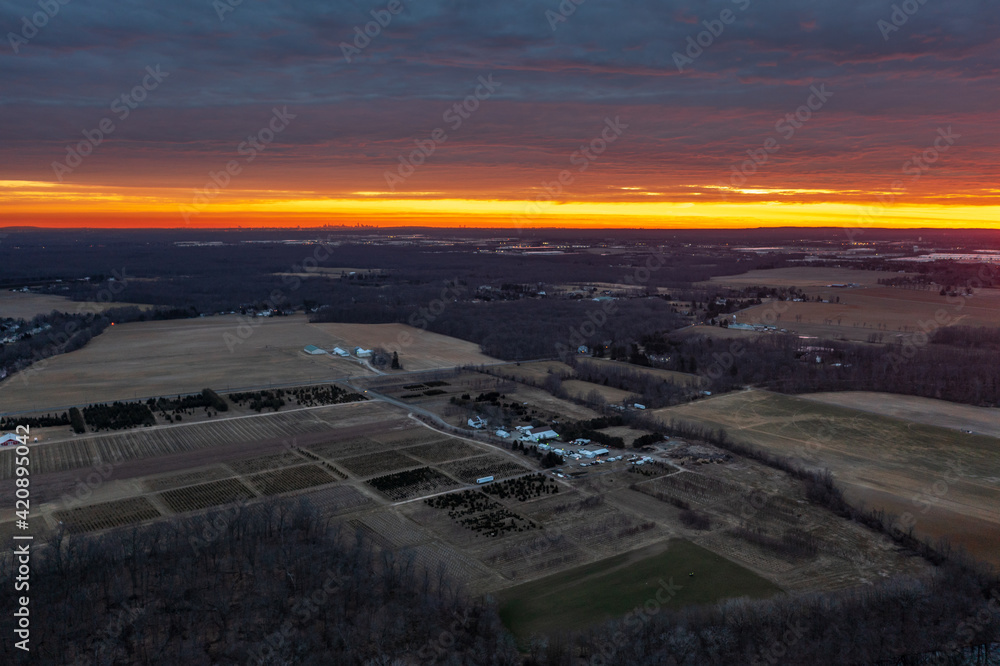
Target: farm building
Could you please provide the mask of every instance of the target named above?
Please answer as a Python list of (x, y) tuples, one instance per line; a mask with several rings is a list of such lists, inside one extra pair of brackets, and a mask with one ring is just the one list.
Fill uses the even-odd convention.
[(16, 434), (12, 433), (7, 433), (0, 436), (0, 446), (15, 446), (21, 443), (21, 441)]
[(502, 429), (498, 429), (495, 433), (496, 437), (506, 438), (510, 436), (510, 433)]
[(598, 456), (605, 455), (609, 453), (608, 449), (604, 448), (597, 448), (595, 449), (582, 449), (578, 452), (582, 455), (587, 458), (594, 458)]
[(373, 351), (369, 349), (365, 349), (361, 347), (357, 347), (355, 350), (356, 357), (363, 358), (370, 357), (373, 355)]
[(351, 355), (347, 351), (339, 347), (336, 347), (333, 349), (333, 353), (339, 356), (344, 357), (348, 357)]
[(307, 354), (318, 355), (326, 354), (327, 352), (324, 350), (319, 348), (314, 345), (309, 345), (304, 348), (304, 350)]
[(548, 429), (550, 430), (546, 430), (535, 432), (526, 432), (525, 436), (533, 441), (537, 442), (549, 439), (556, 439), (560, 436), (555, 431)]
[(482, 429), (488, 422), (480, 416), (476, 416), (476, 417), (468, 419), (467, 423), (471, 427), (477, 429)]

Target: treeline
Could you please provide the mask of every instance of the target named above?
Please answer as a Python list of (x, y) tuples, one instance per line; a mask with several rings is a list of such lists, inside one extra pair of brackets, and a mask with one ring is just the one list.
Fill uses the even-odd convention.
[(598, 430), (625, 425), (624, 419), (617, 415), (613, 415), (581, 421), (567, 421), (560, 425), (560, 435), (563, 440), (588, 439), (606, 447), (625, 448), (623, 437), (609, 435)]
[[(572, 357), (566, 360), (573, 367), (576, 378), (582, 380), (627, 391), (636, 396), (639, 402), (649, 408), (654, 408), (674, 405), (688, 401), (695, 392), (692, 388), (667, 381), (653, 373), (643, 371), (625, 364), (618, 364), (587, 362), (585, 358)], [(649, 365), (649, 360), (643, 354), (640, 365)]]
[[(102, 534), (67, 538), (57, 534), (44, 548), (33, 549), (30, 595), (31, 652), (36, 663), (125, 665), (141, 663), (206, 664), (336, 664), (445, 663), (502, 666), (518, 664), (518, 656), (492, 605), (467, 599), (442, 569), (428, 570), (418, 565), (412, 553), (380, 550), (364, 535), (325, 519), (303, 500), (229, 507), (207, 516), (125, 528)], [(5, 613), (0, 634), (0, 654), (16, 655), (13, 613)], [(0, 583), (13, 590), (16, 567), (0, 566)]]
[(17, 426), (22, 425), (31, 428), (40, 428), (69, 425), (70, 421), (69, 414), (65, 412), (61, 415), (55, 416), (48, 414), (44, 416), (32, 417), (6, 417), (0, 418), (0, 430), (14, 430)]
[(649, 332), (674, 328), (679, 319), (668, 302), (657, 297), (598, 302), (545, 299), (468, 304), (446, 309), (439, 317), (428, 323), (428, 330), (478, 343), (485, 354), (506, 360), (527, 360), (576, 354), (579, 346), (593, 347), (633, 340)]
[(988, 327), (951, 326), (939, 329), (932, 334), (930, 339), (932, 343), (972, 349), (1000, 351), (1000, 329)]
[[(818, 666), (854, 664), (885, 666), (968, 666), (993, 664), (998, 649), (990, 644), (1000, 641), (1000, 614), (995, 613), (1000, 587), (980, 584), (958, 566), (944, 566), (927, 582), (899, 579), (839, 592), (776, 597), (761, 601), (736, 599), (711, 607), (689, 607), (679, 611), (663, 609), (651, 592), (651, 602), (628, 619), (616, 621), (567, 640), (536, 644), (536, 653), (524, 663), (536, 666), (554, 666), (578, 662), (611, 666), (702, 666), (706, 664), (806, 664)], [(682, 586), (687, 579), (675, 578), (664, 583)]]
[(114, 430), (125, 429), (142, 426), (152, 426), (156, 424), (156, 419), (148, 404), (141, 402), (116, 402), (90, 405), (82, 410), (84, 420), (90, 426), (92, 431)]
[[(733, 390), (749, 385), (792, 394), (825, 391), (863, 390), (913, 395), (981, 406), (1000, 406), (1000, 350), (935, 344), (918, 345), (909, 341), (880, 346), (829, 340), (811, 340), (807, 345), (824, 351), (804, 351), (804, 342), (791, 335), (769, 335), (732, 341), (700, 337), (672, 342), (669, 360), (652, 364), (667, 369), (699, 373), (709, 384), (708, 388), (714, 392)], [(822, 362), (814, 362), (817, 355)]]

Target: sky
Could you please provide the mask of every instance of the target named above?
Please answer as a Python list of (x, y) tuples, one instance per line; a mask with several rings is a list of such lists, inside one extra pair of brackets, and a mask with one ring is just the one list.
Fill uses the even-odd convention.
[(171, 0), (0, 0), (0, 225), (172, 227), (352, 225), (423, 226), (718, 228), (767, 226), (1000, 227), (1000, 115), (1000, 9), (994, 0), (515, 0), (493, 3), (452, 0)]

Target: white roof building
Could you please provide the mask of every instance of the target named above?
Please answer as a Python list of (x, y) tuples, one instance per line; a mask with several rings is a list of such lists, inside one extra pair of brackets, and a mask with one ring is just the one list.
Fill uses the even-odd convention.
[(15, 433), (7, 433), (0, 436), (0, 446), (16, 446), (22, 443), (21, 441)]
[(360, 358), (365, 357), (369, 357), (373, 355), (373, 351), (369, 349), (367, 350), (360, 347), (355, 348), (355, 354)]
[(339, 356), (343, 357), (347, 357), (351, 354), (342, 348), (336, 347), (333, 349), (333, 353)]

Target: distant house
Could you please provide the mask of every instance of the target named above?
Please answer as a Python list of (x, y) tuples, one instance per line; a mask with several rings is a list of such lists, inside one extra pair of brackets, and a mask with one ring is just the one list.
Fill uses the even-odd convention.
[(328, 353), (324, 350), (319, 348), (314, 345), (309, 345), (304, 348), (304, 350), (307, 354), (318, 355), (322, 355)]
[(373, 351), (369, 349), (365, 349), (361, 347), (356, 347), (355, 352), (356, 356), (360, 358), (365, 358), (373, 356)]
[(646, 409), (645, 405), (638, 403), (634, 403), (633, 407), (636, 409), (640, 410), (644, 410)]
[(467, 423), (471, 427), (477, 429), (481, 429), (487, 425), (487, 421), (480, 416), (476, 416), (476, 417), (468, 419)]
[(0, 437), (0, 446), (16, 446), (22, 443), (16, 434), (12, 433), (6, 433)]
[(344, 357), (348, 357), (351, 355), (347, 351), (341, 348), (337, 347), (333, 348), (333, 353), (339, 356)]
[(590, 353), (590, 351), (589, 347), (585, 345), (582, 345), (578, 347), (578, 353), (582, 355), (585, 355)]
[(556, 439), (560, 436), (555, 431), (551, 430), (543, 430), (545, 431), (532, 432), (526, 436), (533, 441), (537, 442), (549, 439)]
[(502, 429), (499, 429), (494, 432), (497, 437), (506, 438), (510, 436), (510, 433)]

